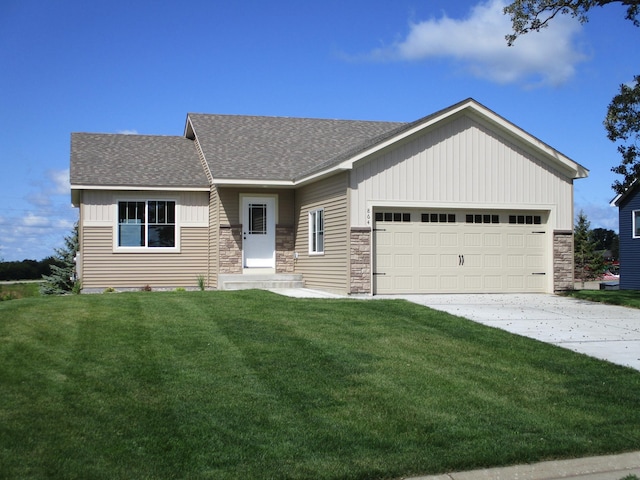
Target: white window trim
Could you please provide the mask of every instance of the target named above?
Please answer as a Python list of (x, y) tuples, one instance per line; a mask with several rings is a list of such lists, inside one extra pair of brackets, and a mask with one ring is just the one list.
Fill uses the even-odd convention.
[[(309, 255), (318, 256), (324, 255), (325, 251), (324, 247), (325, 245), (324, 208), (318, 208), (309, 211), (308, 218), (309, 232), (308, 245)], [(322, 231), (322, 250), (313, 250), (314, 240), (315, 235), (316, 244), (317, 246), (317, 238), (318, 232), (316, 229), (318, 215), (319, 211), (321, 213), (323, 226)]]
[(635, 221), (640, 220), (640, 210), (633, 210), (632, 213), (632, 238), (640, 238), (640, 235), (637, 234), (640, 225), (637, 225)]
[[(149, 196), (131, 197), (116, 198), (114, 203), (113, 250), (114, 253), (143, 253), (147, 254), (160, 253), (180, 253), (180, 220), (179, 216), (180, 210), (180, 205), (178, 198), (168, 197), (157, 197), (149, 194)], [(175, 247), (150, 247), (146, 246), (136, 247), (127, 246), (123, 247), (118, 245), (119, 231), (119, 203), (124, 202), (145, 202), (145, 218), (148, 218), (147, 214), (149, 201), (160, 201), (175, 202)], [(149, 225), (146, 222), (145, 226)]]

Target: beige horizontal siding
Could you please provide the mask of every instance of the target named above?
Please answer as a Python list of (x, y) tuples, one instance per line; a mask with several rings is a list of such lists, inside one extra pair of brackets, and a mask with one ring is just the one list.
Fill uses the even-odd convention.
[(367, 207), (378, 202), (412, 203), (486, 206), (511, 208), (530, 206), (552, 205), (555, 212), (552, 228), (571, 230), (573, 225), (572, 200), (572, 178), (532, 154), (524, 144), (516, 143), (515, 139), (500, 136), (479, 119), (463, 116), (457, 118), (356, 166), (353, 171), (350, 185), (352, 192), (350, 201), (352, 209), (351, 226), (367, 226)]
[[(295, 272), (303, 274), (306, 287), (315, 288), (343, 293), (347, 293), (348, 279), (348, 240), (347, 227), (348, 223), (347, 206), (347, 174), (343, 173), (301, 188), (296, 193), (296, 238), (295, 249), (299, 256), (295, 264)], [(308, 238), (309, 232), (309, 211), (324, 208), (324, 255), (310, 255)]]
[(240, 223), (240, 195), (262, 196), (277, 195), (278, 214), (277, 223), (280, 225), (294, 225), (294, 191), (285, 189), (251, 189), (231, 187), (232, 188), (219, 188), (218, 193), (220, 200), (220, 207), (219, 218), (220, 224), (227, 224), (236, 225)]
[(196, 287), (198, 274), (207, 276), (209, 247), (208, 242), (208, 229), (199, 227), (190, 228), (186, 227), (181, 228), (181, 253), (113, 253), (113, 229), (109, 227), (85, 227), (82, 232), (81, 256), (83, 264), (82, 273), (82, 284), (84, 289), (125, 288), (141, 288), (149, 284), (152, 288), (185, 287)]

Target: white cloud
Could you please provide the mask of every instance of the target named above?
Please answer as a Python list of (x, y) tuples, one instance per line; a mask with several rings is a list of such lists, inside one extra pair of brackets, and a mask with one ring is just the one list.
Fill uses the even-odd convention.
[(529, 86), (538, 85), (560, 85), (574, 76), (576, 65), (587, 58), (576, 48), (575, 38), (581, 27), (576, 20), (564, 15), (555, 18), (546, 29), (519, 37), (512, 48), (507, 46), (505, 35), (511, 32), (510, 18), (503, 14), (504, 0), (489, 0), (473, 7), (466, 19), (452, 19), (444, 15), (440, 18), (411, 24), (407, 37), (389, 47), (374, 50), (369, 57), (380, 60), (420, 61), (439, 58), (452, 59), (475, 76), (502, 84), (521, 83)]
[(134, 129), (127, 129), (116, 132), (119, 134), (130, 135), (138, 135), (138, 132)]
[(52, 194), (57, 194), (64, 195), (69, 194), (70, 190), (70, 186), (69, 169), (62, 170), (49, 170), (47, 173), (48, 178), (53, 182)]

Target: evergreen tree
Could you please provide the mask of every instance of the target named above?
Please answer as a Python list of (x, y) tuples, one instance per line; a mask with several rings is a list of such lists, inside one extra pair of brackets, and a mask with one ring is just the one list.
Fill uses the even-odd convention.
[(64, 238), (65, 244), (63, 248), (55, 249), (55, 254), (51, 259), (56, 262), (50, 264), (51, 274), (42, 276), (44, 282), (40, 289), (42, 295), (59, 295), (73, 292), (74, 293), (79, 293), (80, 283), (76, 276), (75, 265), (75, 258), (78, 251), (79, 244), (78, 233), (78, 224), (76, 223), (71, 234)]
[(604, 271), (605, 265), (603, 254), (598, 249), (598, 245), (592, 230), (590, 230), (590, 222), (584, 212), (580, 210), (574, 228), (574, 254), (575, 276), (581, 283), (583, 289), (586, 281), (595, 280), (601, 277)]

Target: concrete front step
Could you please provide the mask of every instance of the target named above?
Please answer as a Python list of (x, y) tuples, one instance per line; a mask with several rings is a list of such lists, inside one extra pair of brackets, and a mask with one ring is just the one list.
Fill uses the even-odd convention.
[(263, 289), (303, 288), (305, 287), (302, 274), (253, 274), (249, 275), (237, 274), (222, 274), (218, 276), (218, 290)]

